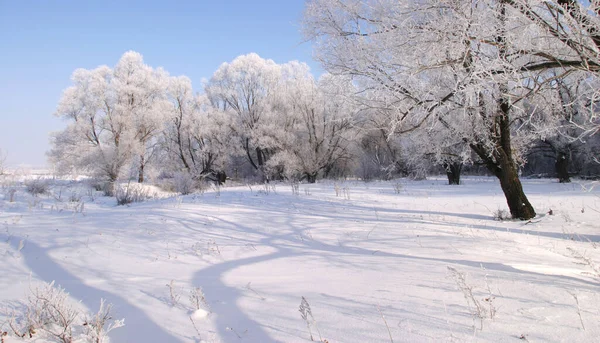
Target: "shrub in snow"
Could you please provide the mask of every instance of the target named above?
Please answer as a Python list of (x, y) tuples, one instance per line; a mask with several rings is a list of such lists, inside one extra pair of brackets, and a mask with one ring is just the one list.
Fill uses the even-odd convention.
[(22, 308), (23, 313), (14, 313), (8, 321), (9, 330), (5, 335), (9, 334), (23, 338), (32, 338), (36, 336), (52, 339), (59, 342), (68, 343), (75, 342), (76, 333), (81, 333), (84, 342), (103, 343), (108, 332), (124, 325), (124, 319), (111, 321), (111, 313), (112, 305), (101, 300), (99, 312), (92, 315), (84, 315), (69, 301), (69, 294), (61, 287), (52, 283), (44, 283), (40, 286), (30, 290), (27, 302)]
[(104, 196), (109, 196), (107, 197), (115, 196), (116, 191), (115, 190), (115, 183), (113, 182), (104, 182), (102, 185), (102, 191)]
[(301, 195), (300, 194), (299, 186), (299, 182), (296, 181), (291, 183), (292, 193), (293, 194), (297, 196)]
[(178, 193), (185, 195), (192, 193), (195, 189), (195, 181), (192, 177), (190, 173), (184, 172), (179, 172), (174, 174), (173, 181), (174, 190)]
[(198, 287), (194, 287), (190, 292), (189, 297), (190, 303), (191, 303), (194, 310), (201, 310), (204, 306), (205, 310), (210, 308), (208, 304), (204, 294), (202, 288)]
[(16, 193), (17, 189), (12, 187), (7, 190), (7, 193), (9, 200), (11, 203), (14, 202), (14, 197)]
[(138, 184), (133, 184), (129, 183), (125, 186), (120, 186), (116, 187), (115, 195), (118, 205), (125, 205), (136, 202), (142, 202), (150, 197), (149, 190)]
[(112, 304), (106, 304), (105, 300), (101, 298), (100, 307), (97, 313), (93, 314), (90, 318), (86, 318), (83, 324), (85, 335), (88, 339), (90, 341), (94, 343), (103, 343), (107, 337), (107, 334), (114, 329), (124, 326), (124, 319), (116, 320), (111, 321), (112, 317), (111, 312), (112, 308)]
[(33, 179), (35, 180), (30, 180), (26, 182), (25, 181), (26, 191), (31, 194), (35, 196), (48, 193), (49, 188), (49, 184), (47, 180), (41, 179)]
[(68, 301), (68, 295), (63, 288), (54, 286), (54, 282), (49, 284), (45, 283), (41, 286), (31, 290), (25, 310), (25, 312), (19, 319), (11, 318), (9, 325), (15, 335), (21, 337), (31, 337), (41, 331), (46, 333), (64, 343), (71, 342), (73, 337), (73, 324), (78, 316), (78, 312)]
[(104, 187), (104, 182), (97, 180), (92, 180), (91, 182), (90, 180), (89, 186), (95, 191), (103, 191)]
[(82, 197), (79, 193), (75, 192), (72, 192), (69, 197), (69, 202), (80, 202)]
[(176, 191), (173, 180), (171, 179), (159, 179), (155, 184), (155, 186), (159, 187), (162, 190), (166, 192), (173, 193), (177, 192)]
[(94, 191), (103, 192), (104, 197), (105, 196), (114, 196), (114, 184), (113, 182), (97, 180), (92, 180), (89, 185)]
[(503, 209), (497, 209), (497, 210), (493, 212), (493, 219), (497, 221), (504, 221), (509, 220), (512, 218), (509, 212)]

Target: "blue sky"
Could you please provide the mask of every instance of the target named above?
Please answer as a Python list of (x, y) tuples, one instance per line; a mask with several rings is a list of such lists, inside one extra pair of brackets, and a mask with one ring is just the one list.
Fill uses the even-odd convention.
[(24, 164), (36, 167), (46, 165), (45, 152), (49, 149), (48, 134), (64, 127), (66, 123), (54, 117), (53, 113), (63, 90), (70, 85), (70, 74), (77, 68), (94, 68), (103, 64), (113, 66), (124, 52), (132, 50), (142, 53), (146, 63), (154, 67), (162, 66), (172, 75), (186, 75), (191, 78), (195, 88), (199, 91), (202, 78), (209, 78), (221, 63), (230, 61), (239, 55), (255, 52), (278, 63), (296, 60), (307, 62), (318, 76), (322, 71), (311, 58), (312, 53), (310, 43), (302, 43), (299, 25), (305, 0), (266, 0), (244, 1), (239, 0), (141, 1), (62, 1), (0, 0), (0, 149), (8, 153), (8, 164), (14, 166)]

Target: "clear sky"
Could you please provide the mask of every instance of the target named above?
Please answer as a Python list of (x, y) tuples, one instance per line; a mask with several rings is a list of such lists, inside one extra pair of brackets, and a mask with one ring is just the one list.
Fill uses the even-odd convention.
[(161, 66), (172, 75), (186, 75), (191, 78), (195, 89), (200, 90), (201, 79), (210, 77), (221, 63), (230, 61), (240, 55), (252, 52), (280, 63), (296, 60), (308, 63), (317, 76), (322, 72), (317, 63), (311, 60), (312, 53), (310, 43), (302, 43), (299, 25), (305, 0), (233, 0), (145, 1), (81, 0), (77, 1), (57, 0), (0, 0), (0, 149), (8, 153), (8, 165), (15, 166), (23, 164), (42, 168), (46, 163), (45, 153), (49, 148), (48, 138), (50, 132), (62, 129), (67, 124), (53, 115), (63, 89), (69, 86), (71, 73), (77, 68), (91, 69), (101, 65), (114, 66), (124, 51), (133, 50), (143, 54), (145, 63), (154, 67)]

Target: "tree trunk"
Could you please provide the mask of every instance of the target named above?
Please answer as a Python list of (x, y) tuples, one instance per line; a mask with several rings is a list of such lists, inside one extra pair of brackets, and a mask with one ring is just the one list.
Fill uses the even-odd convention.
[(249, 140), (250, 139), (246, 138), (244, 144), (244, 148), (246, 152), (247, 157), (252, 166), (255, 170), (259, 170), (259, 166), (257, 166), (253, 159), (251, 155), (251, 151), (249, 145)]
[(115, 172), (109, 171), (108, 173), (107, 171), (108, 181), (112, 183), (116, 182), (118, 178), (118, 174)]
[(145, 160), (143, 155), (141, 155), (140, 158), (140, 163), (138, 175), (138, 181), (139, 183), (143, 183), (144, 181), (144, 176)]
[(501, 167), (497, 176), (500, 182), (501, 187), (504, 193), (512, 218), (523, 220), (528, 220), (535, 217), (536, 215), (535, 211), (525, 195), (519, 178), (517, 169), (515, 163), (501, 163)]
[(559, 183), (569, 183), (571, 182), (568, 171), (569, 162), (569, 158), (567, 154), (564, 152), (559, 152), (557, 155), (556, 163), (555, 164), (555, 168), (559, 181)]
[(528, 220), (536, 216), (535, 211), (524, 193), (518, 174), (517, 167), (511, 156), (506, 154), (502, 149), (497, 149), (494, 153), (492, 158), (487, 152), (484, 146), (480, 144), (469, 144), (472, 149), (484, 162), (489, 171), (493, 173), (498, 179), (506, 199), (512, 218), (524, 220)]
[(222, 185), (225, 184), (226, 180), (226, 173), (223, 171), (218, 171), (220, 172), (216, 172), (215, 175), (218, 185)]
[(307, 173), (306, 176), (307, 182), (312, 184), (316, 182), (317, 174), (315, 173), (310, 173), (312, 174)]
[(263, 166), (264, 165), (263, 152), (258, 146), (255, 150), (256, 151), (258, 166), (259, 168)]
[(463, 164), (460, 162), (452, 162), (450, 163), (444, 163), (444, 167), (446, 171), (447, 176), (449, 185), (459, 185), (460, 183), (460, 176)]
[(483, 160), (488, 170), (494, 174), (499, 180), (507, 202), (512, 218), (524, 220), (528, 220), (536, 216), (535, 211), (524, 193), (518, 174), (517, 166), (512, 156), (511, 137), (509, 116), (508, 116), (510, 108), (507, 99), (501, 96), (500, 103), (500, 107), (501, 113), (495, 117), (492, 129), (495, 146), (491, 152), (482, 144), (470, 144), (471, 149)]
[(268, 176), (266, 172), (264, 154), (262, 149), (256, 146), (255, 150), (257, 158), (257, 168), (264, 183), (268, 183), (270, 182), (269, 175)]

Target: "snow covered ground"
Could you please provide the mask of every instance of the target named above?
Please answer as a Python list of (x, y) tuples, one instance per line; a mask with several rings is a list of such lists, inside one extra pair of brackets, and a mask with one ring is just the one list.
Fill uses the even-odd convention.
[[(285, 184), (225, 187), (187, 196), (163, 196), (128, 206), (115, 206), (115, 200), (89, 190), (82, 182), (56, 181), (51, 195), (30, 196), (20, 183), (11, 203), (6, 185), (0, 191), (0, 267), (0, 323), (5, 331), (12, 312), (18, 315), (30, 291), (42, 282), (52, 282), (65, 288), (74, 303), (96, 312), (101, 298), (113, 304), (113, 318), (125, 318), (125, 326), (109, 332), (110, 342), (310, 342), (310, 333), (299, 309), (304, 296), (313, 316), (307, 315), (314, 340), (333, 342), (467, 342), (505, 341), (552, 342), (597, 342), (600, 334), (600, 188), (591, 189), (590, 181), (561, 185), (552, 180), (523, 180), (526, 193), (541, 217), (531, 221), (494, 221), (493, 212), (507, 207), (498, 183), (492, 178), (466, 177), (462, 186), (445, 186), (445, 180), (370, 182), (329, 182), (295, 187)], [(201, 288), (205, 298), (195, 305), (189, 294), (201, 294), (194, 289)], [(28, 341), (45, 342), (41, 332)], [(6, 342), (21, 341), (8, 335)]]

